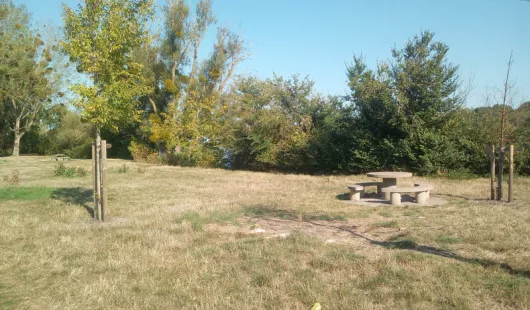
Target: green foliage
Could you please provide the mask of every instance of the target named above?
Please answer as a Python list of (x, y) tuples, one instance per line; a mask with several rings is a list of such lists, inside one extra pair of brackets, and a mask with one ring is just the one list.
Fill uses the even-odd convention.
[(351, 98), (355, 106), (358, 128), (356, 148), (351, 150), (350, 170), (359, 171), (382, 169), (399, 170), (404, 169), (426, 174), (450, 168), (451, 162), (457, 162), (463, 150), (458, 148), (449, 134), (444, 130), (464, 101), (459, 89), (460, 85), (457, 73), (458, 67), (447, 62), (446, 57), (448, 46), (440, 42), (433, 41), (434, 35), (429, 32), (423, 32), (407, 43), (402, 50), (393, 49), (392, 54), (394, 59), (393, 63), (380, 63), (376, 71), (368, 70), (361, 57), (354, 57), (354, 63), (347, 67)]
[(197, 2), (193, 16), (187, 1), (173, 1), (164, 7), (164, 25), (162, 37), (158, 45), (140, 47), (135, 52), (135, 59), (144, 65), (143, 75), (148, 82), (150, 92), (140, 100), (147, 106), (141, 129), (144, 145), (155, 146), (162, 162), (181, 165), (218, 166), (222, 165), (224, 154), (219, 142), (222, 131), (221, 120), (224, 110), (222, 103), (222, 94), (237, 65), (247, 57), (244, 43), (239, 36), (225, 28), (218, 28), (217, 40), (210, 55), (204, 59), (199, 59), (199, 47), (209, 27), (215, 23), (210, 0), (202, 0)]
[(128, 148), (134, 161), (141, 162), (145, 162), (155, 164), (159, 162), (158, 154), (151, 149), (150, 147), (138, 141), (132, 140)]
[(57, 163), (55, 166), (55, 176), (63, 176), (71, 178), (77, 176), (82, 177), (86, 177), (87, 175), (87, 170), (81, 167), (68, 167), (66, 166), (62, 163)]
[(311, 113), (313, 109), (322, 104), (322, 99), (313, 93), (313, 82), (306, 78), (301, 80), (298, 76), (294, 76), (287, 81), (280, 77), (264, 81), (253, 78), (244, 78), (237, 81), (236, 90), (229, 99), (226, 113), (223, 118), (224, 126), (223, 147), (229, 151), (229, 166), (237, 168), (248, 166), (257, 169), (303, 170), (308, 161), (306, 155), (313, 128)]
[(47, 132), (48, 142), (46, 149), (46, 154), (65, 154), (70, 157), (75, 158), (82, 158), (87, 159), (91, 157), (92, 134), (93, 132), (92, 125), (82, 122), (80, 116), (65, 109), (59, 117), (57, 127)]
[(63, 46), (64, 50), (70, 55), (71, 60), (77, 64), (78, 71), (86, 73), (92, 78), (92, 85), (77, 84), (71, 88), (81, 97), (76, 106), (82, 109), (82, 116), (98, 128), (107, 128), (118, 129), (119, 125), (128, 123), (137, 118), (136, 107), (138, 103), (137, 98), (148, 92), (148, 88), (144, 84), (144, 79), (141, 73), (142, 66), (131, 59), (132, 50), (146, 42), (146, 23), (153, 14), (152, 2), (144, 0), (111, 0), (107, 1), (85, 0), (76, 12), (64, 5), (65, 39)]
[[(13, 155), (19, 155), (21, 139), (34, 125), (38, 124), (57, 91), (57, 79), (61, 75), (53, 70), (51, 66), (55, 54), (48, 51), (42, 40), (38, 39), (38, 35), (31, 25), (30, 16), (23, 5), (17, 6), (10, 1), (0, 1), (0, 9), (3, 13), (0, 17), (0, 31), (2, 35), (2, 44), (0, 44), (0, 96), (1, 114), (4, 119), (0, 125), (4, 131), (7, 124), (11, 129), (9, 131), (12, 138)], [(5, 142), (5, 135), (1, 139)]]
[(19, 186), (20, 184), (20, 174), (19, 170), (15, 169), (13, 169), (10, 175), (5, 175), (3, 179), (5, 184), (9, 185), (10, 186)]

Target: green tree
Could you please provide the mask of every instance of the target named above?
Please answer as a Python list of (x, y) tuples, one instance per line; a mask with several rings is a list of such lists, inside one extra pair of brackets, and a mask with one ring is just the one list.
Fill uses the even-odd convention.
[(82, 122), (80, 117), (77, 113), (69, 111), (64, 107), (60, 113), (60, 118), (58, 126), (50, 130), (46, 133), (49, 142), (48, 151), (54, 154), (65, 154), (73, 158), (90, 158), (91, 148), (91, 138), (93, 131), (93, 127), (91, 124)]
[(238, 64), (248, 57), (244, 43), (239, 36), (223, 27), (218, 28), (217, 37), (213, 50), (207, 58), (199, 60), (199, 48), (208, 29), (215, 23), (210, 0), (202, 0), (198, 2), (193, 13), (185, 0), (170, 1), (164, 8), (164, 27), (160, 40), (153, 46), (141, 46), (137, 59), (142, 62), (150, 61), (151, 64), (143, 74), (150, 80), (150, 92), (142, 99), (145, 103), (146, 113), (141, 132), (148, 136), (149, 142), (156, 144), (160, 154), (171, 155), (178, 158), (177, 162), (189, 164), (214, 165), (222, 155), (217, 142), (220, 131), (219, 118), (223, 111), (222, 97), (228, 83), (231, 79)]
[(100, 140), (100, 128), (109, 128), (118, 130), (120, 125), (125, 124), (137, 118), (138, 98), (149, 91), (141, 72), (142, 66), (131, 58), (133, 49), (146, 42), (147, 37), (146, 24), (153, 14), (153, 5), (151, 0), (85, 0), (76, 11), (65, 5), (63, 16), (65, 27), (65, 38), (63, 47), (77, 67), (78, 71), (87, 74), (92, 82), (87, 85), (83, 84), (76, 84), (72, 88), (79, 96), (80, 100), (75, 103), (77, 107), (82, 109), (82, 117), (96, 127), (96, 138)]
[(228, 106), (224, 117), (222, 146), (228, 153), (229, 165), (235, 168), (249, 168), (261, 170), (278, 169), (276, 170), (306, 171), (310, 162), (308, 148), (312, 136), (313, 128), (312, 112), (323, 104), (323, 99), (313, 91), (313, 82), (307, 78), (302, 79), (296, 75), (289, 79), (277, 77), (263, 81), (253, 77), (239, 79), (235, 84), (234, 90), (226, 101)]
[(444, 134), (446, 126), (463, 104), (465, 97), (457, 72), (459, 67), (447, 61), (448, 45), (435, 41), (433, 33), (426, 31), (406, 43), (405, 48), (392, 50), (393, 61), (380, 63), (376, 71), (368, 70), (361, 57), (356, 57), (353, 64), (347, 66), (347, 70), (352, 99), (357, 115), (360, 132), (356, 145), (352, 150), (351, 168), (357, 171), (377, 169), (410, 169), (422, 173), (429, 173), (447, 169), (453, 155), (448, 153), (463, 151), (455, 149), (450, 138)]
[(31, 26), (29, 13), (23, 5), (16, 6), (9, 0), (1, 0), (0, 5), (0, 35), (2, 39), (0, 46), (0, 99), (3, 106), (3, 115), (8, 121), (10, 129), (13, 133), (13, 156), (19, 156), (21, 139), (33, 126), (37, 125), (46, 110), (51, 104), (53, 96), (57, 94), (57, 90), (54, 84), (54, 72), (57, 68), (52, 67), (56, 47), (44, 42)]

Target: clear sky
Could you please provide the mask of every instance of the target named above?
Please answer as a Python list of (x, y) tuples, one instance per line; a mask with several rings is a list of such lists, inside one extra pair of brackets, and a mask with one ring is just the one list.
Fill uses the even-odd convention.
[[(241, 34), (249, 44), (253, 56), (239, 67), (239, 73), (255, 74), (263, 78), (271, 77), (273, 73), (285, 76), (293, 74), (309, 75), (316, 83), (316, 90), (324, 94), (341, 95), (348, 93), (345, 71), (345, 63), (350, 62), (354, 54), (363, 54), (369, 66), (373, 67), (378, 60), (388, 60), (391, 56), (391, 47), (401, 48), (408, 39), (424, 30), (430, 30), (436, 34), (435, 39), (450, 45), (448, 60), (460, 66), (459, 74), (464, 81), (474, 76), (474, 87), (468, 99), (468, 106), (483, 105), (486, 91), (502, 86), (510, 51), (514, 50), (514, 61), (511, 77), (517, 84), (520, 100), (530, 100), (530, 3), (517, 0), (318, 0), (213, 0), (213, 9), (221, 26), (227, 26)], [(57, 25), (62, 25), (61, 14), (61, 2), (73, 7), (79, 0), (13, 0), (18, 4), (24, 4), (32, 14), (35, 22), (53, 22)], [(215, 29), (211, 30), (203, 44), (205, 53), (215, 37)], [(157, 5), (162, 5), (166, 0), (157, 0)], [(198, 0), (192, 0), (188, 2), (194, 4)]]

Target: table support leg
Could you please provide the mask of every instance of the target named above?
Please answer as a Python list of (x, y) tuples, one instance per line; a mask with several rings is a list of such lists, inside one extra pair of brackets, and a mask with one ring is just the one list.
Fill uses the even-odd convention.
[[(396, 186), (397, 184), (397, 179), (395, 178), (383, 178), (383, 183), (382, 187), (385, 188), (392, 186)], [(384, 193), (384, 199), (386, 200), (390, 200), (391, 198), (391, 193)]]

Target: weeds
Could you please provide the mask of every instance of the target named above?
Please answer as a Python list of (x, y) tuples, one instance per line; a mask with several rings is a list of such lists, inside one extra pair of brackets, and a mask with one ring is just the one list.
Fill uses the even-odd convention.
[(55, 166), (55, 176), (75, 177), (76, 176), (82, 177), (86, 177), (87, 175), (87, 170), (81, 167), (68, 167), (63, 164), (64, 163), (57, 163)]
[(86, 177), (87, 175), (87, 170), (81, 167), (77, 167), (76, 171), (78, 176), (82, 177)]
[(124, 164), (118, 169), (118, 173), (127, 173), (129, 169), (129, 167), (125, 164)]
[(11, 186), (16, 186), (20, 185), (20, 173), (18, 169), (14, 169), (10, 172), (12, 173), (9, 175), (4, 176), (4, 183)]

